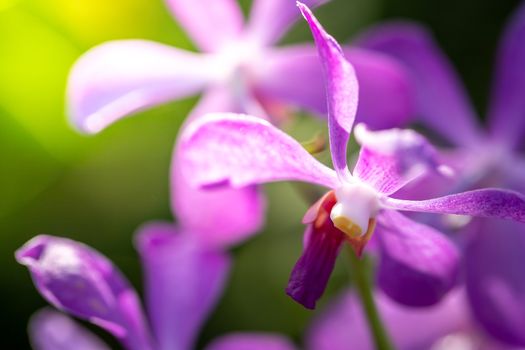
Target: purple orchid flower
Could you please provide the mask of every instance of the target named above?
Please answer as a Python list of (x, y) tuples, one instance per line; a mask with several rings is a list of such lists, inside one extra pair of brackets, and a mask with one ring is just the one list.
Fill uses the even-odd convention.
[[(482, 186), (503, 186), (525, 192), (525, 160), (523, 136), (525, 129), (525, 74), (521, 66), (525, 59), (525, 5), (523, 3), (512, 17), (503, 35), (498, 52), (494, 85), (488, 111), (488, 130), (483, 131), (477, 120), (473, 107), (468, 101), (467, 94), (451, 64), (430, 35), (424, 28), (412, 23), (394, 23), (381, 25), (369, 31), (357, 42), (363, 47), (387, 54), (397, 59), (410, 71), (415, 88), (418, 113), (426, 125), (438, 132), (457, 148), (451, 152), (452, 161), (456, 164), (459, 181), (451, 185), (458, 189), (470, 189)], [(464, 250), (464, 262), (466, 286), (472, 311), (478, 320), (492, 336), (510, 344), (525, 346), (525, 274), (522, 269), (525, 263), (525, 228), (515, 223), (492, 220), (485, 220), (471, 223), (469, 239)], [(435, 188), (443, 193), (444, 188), (437, 182), (426, 188)], [(445, 189), (452, 187), (448, 181)]]
[[(510, 347), (499, 343), (487, 337), (475, 323), (470, 315), (466, 295), (462, 289), (454, 289), (440, 303), (424, 309), (406, 307), (393, 301), (380, 292), (376, 292), (374, 298), (383, 320), (384, 325), (397, 349), (410, 350), (444, 350), (448, 349), (467, 350), (518, 350), (523, 348)], [(317, 316), (307, 334), (308, 349), (315, 350), (348, 350), (352, 349), (369, 350), (375, 349), (364, 311), (356, 295), (349, 291), (333, 302), (318, 318)]]
[[(487, 336), (475, 322), (470, 314), (464, 289), (456, 288), (449, 293), (439, 303), (427, 308), (414, 308), (402, 305), (394, 301), (379, 291), (374, 292), (374, 298), (385, 327), (397, 349), (410, 350), (521, 350), (525, 349), (502, 344)], [(331, 301), (327, 308), (315, 317), (312, 323), (305, 333), (304, 348), (310, 350), (372, 350), (376, 348), (362, 304), (354, 292), (350, 291)], [(212, 345), (221, 344), (217, 348), (210, 346), (214, 350), (238, 350), (281, 349), (280, 347), (267, 347), (267, 339), (252, 337), (240, 333), (220, 337), (213, 341)], [(280, 342), (287, 344), (282, 349), (296, 349), (280, 337)]]
[[(343, 242), (349, 242), (359, 254), (374, 230), (379, 234), (383, 260), (389, 265), (403, 266), (406, 274), (393, 276), (386, 272), (380, 278), (382, 289), (403, 302), (419, 305), (436, 303), (454, 284), (457, 271), (458, 253), (454, 245), (433, 228), (414, 222), (401, 214), (397, 210), (507, 218), (525, 223), (525, 198), (518, 193), (496, 189), (485, 189), (420, 201), (403, 200), (390, 197), (398, 190), (430, 169), (445, 171), (439, 164), (436, 151), (419, 135), (412, 131), (394, 130), (373, 132), (360, 125), (356, 130), (362, 147), (352, 175), (347, 167), (346, 152), (348, 139), (354, 122), (358, 99), (358, 85), (352, 65), (345, 59), (337, 41), (327, 34), (306, 6), (298, 4), (310, 26), (319, 52), (326, 77), (328, 104), (328, 123), (331, 153), (335, 172), (320, 163), (301, 147), (299, 143), (266, 121), (252, 116), (233, 114), (211, 114), (203, 117), (188, 126), (180, 139), (180, 153), (188, 181), (195, 186), (214, 188), (226, 184), (235, 188), (281, 180), (294, 180), (308, 182), (326, 187), (331, 190), (307, 212), (303, 221), (307, 224), (304, 252), (293, 270), (287, 290), (288, 294), (307, 308), (313, 308), (324, 290), (338, 253)], [(425, 280), (424, 289), (398, 295), (399, 284), (419, 283), (421, 279)]]
[[(144, 40), (124, 40), (105, 43), (92, 49), (78, 60), (71, 72), (68, 85), (68, 109), (73, 124), (80, 130), (87, 133), (96, 133), (120, 119), (151, 107), (202, 92), (203, 97), (188, 119), (192, 120), (207, 112), (243, 112), (278, 121), (287, 114), (287, 106), (298, 106), (320, 114), (325, 114), (324, 94), (317, 88), (322, 82), (321, 69), (312, 45), (274, 46), (299, 16), (293, 0), (256, 0), (246, 24), (235, 0), (190, 1), (184, 0), (166, 0), (169, 9), (203, 53), (199, 54)], [(172, 207), (182, 225), (197, 229), (193, 233), (202, 239), (203, 245), (226, 246), (237, 243), (256, 232), (263, 225), (264, 198), (254, 186), (236, 190), (224, 188), (205, 192), (191, 189), (180, 174), (181, 165), (178, 160), (178, 147), (173, 154), (171, 190), (182, 195), (172, 195)], [(384, 55), (351, 48), (347, 53), (356, 67), (362, 88), (362, 102), (358, 114), (376, 127), (389, 127), (403, 124), (412, 113), (408, 80), (403, 67)], [(389, 103), (376, 104), (376, 95), (380, 95)], [(307, 2), (312, 6), (322, 4), (325, 0), (312, 0)], [(195, 214), (194, 207), (200, 207), (202, 212)]]
[[(172, 225), (161, 223), (146, 225), (138, 236), (137, 243), (146, 277), (146, 295), (150, 325), (146, 321), (137, 293), (119, 270), (104, 256), (86, 245), (64, 238), (43, 235), (35, 237), (16, 252), (17, 261), (28, 267), (36, 287), (45, 299), (60, 310), (90, 322), (104, 329), (116, 337), (126, 349), (190, 349), (202, 324), (212, 309), (222, 292), (231, 262), (227, 254), (203, 247), (189, 236), (177, 232)], [(92, 338), (72, 325), (67, 334), (58, 334), (53, 324), (69, 323), (54, 313), (45, 313), (38, 316), (31, 329), (33, 343), (37, 349), (75, 348), (79, 341), (89, 344)]]

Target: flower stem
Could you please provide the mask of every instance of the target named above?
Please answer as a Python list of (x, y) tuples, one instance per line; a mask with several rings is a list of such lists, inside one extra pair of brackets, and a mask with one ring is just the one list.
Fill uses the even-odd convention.
[(362, 305), (366, 315), (370, 329), (374, 339), (375, 345), (377, 350), (393, 350), (394, 348), (384, 327), (374, 301), (371, 281), (367, 272), (368, 268), (366, 259), (360, 259), (356, 254), (353, 249), (349, 249), (350, 262), (351, 264), (353, 281), (361, 300)]

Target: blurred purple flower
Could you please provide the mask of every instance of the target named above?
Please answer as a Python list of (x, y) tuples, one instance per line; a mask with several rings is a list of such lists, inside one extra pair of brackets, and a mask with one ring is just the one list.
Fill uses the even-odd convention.
[[(458, 254), (454, 245), (433, 228), (414, 222), (396, 211), (398, 210), (506, 218), (525, 222), (525, 198), (514, 192), (495, 189), (485, 189), (421, 201), (402, 200), (389, 197), (408, 183), (432, 169), (442, 172), (448, 170), (439, 165), (436, 152), (422, 136), (408, 130), (369, 131), (362, 125), (356, 126), (356, 136), (362, 147), (353, 175), (348, 170), (346, 159), (347, 142), (354, 123), (358, 99), (358, 85), (353, 68), (345, 59), (337, 42), (326, 33), (305, 5), (298, 4), (310, 26), (321, 58), (325, 74), (328, 100), (328, 122), (332, 160), (336, 171), (331, 170), (316, 160), (293, 139), (266, 121), (253, 116), (230, 114), (211, 114), (203, 117), (188, 126), (180, 139), (180, 155), (188, 181), (195, 186), (214, 187), (226, 184), (239, 187), (281, 180), (298, 180), (328, 187), (332, 190), (307, 212), (303, 221), (307, 224), (304, 253), (293, 270), (287, 290), (288, 294), (306, 307), (313, 308), (323, 292), (342, 243), (348, 241), (359, 255), (377, 225), (381, 244), (383, 273), (380, 277), (381, 288), (401, 302), (416, 305), (427, 305), (437, 302), (454, 284), (457, 272)], [(390, 270), (403, 273), (391, 275)]]
[[(488, 338), (474, 321), (470, 314), (464, 290), (457, 288), (448, 293), (439, 303), (427, 308), (414, 308), (402, 305), (394, 301), (379, 291), (374, 294), (374, 298), (385, 327), (397, 350), (521, 350), (525, 349), (505, 345)], [(347, 292), (329, 303), (328, 307), (315, 317), (310, 327), (305, 333), (304, 348), (310, 350), (372, 350), (376, 348), (362, 304), (354, 292)], [(208, 347), (207, 350), (254, 350), (265, 349), (280, 350), (281, 347), (265, 347), (268, 343), (268, 339), (247, 336), (240, 333), (220, 337), (212, 342), (222, 347)], [(282, 347), (282, 349), (295, 349), (292, 347)], [(281, 337), (280, 342), (286, 341)]]
[[(195, 242), (190, 235), (179, 234), (170, 224), (157, 223), (144, 226), (137, 238), (137, 247), (140, 253), (146, 278), (145, 285), (149, 325), (136, 292), (124, 276), (107, 258), (86, 245), (64, 238), (41, 235), (32, 239), (16, 252), (17, 261), (28, 267), (36, 287), (43, 297), (59, 310), (83, 319), (104, 329), (116, 337), (126, 349), (146, 350), (151, 349), (167, 350), (192, 348), (199, 330), (222, 292), (230, 265), (230, 258), (224, 253), (205, 248)], [(93, 336), (81, 330), (71, 322), (51, 312), (39, 313), (30, 326), (33, 345), (38, 349), (72, 349), (78, 346), (99, 343)]]
[[(525, 189), (525, 156), (524, 152), (525, 112), (525, 70), (521, 67), (525, 61), (525, 4), (522, 4), (512, 17), (503, 35), (497, 56), (493, 90), (488, 110), (488, 128), (485, 132), (477, 121), (476, 114), (458, 77), (449, 61), (425, 29), (413, 23), (393, 23), (377, 26), (364, 35), (358, 42), (362, 47), (387, 54), (396, 59), (408, 69), (417, 95), (417, 109), (422, 121), (458, 148), (451, 152), (451, 158), (458, 169), (459, 181), (452, 185), (459, 190), (477, 188), (483, 186), (502, 186), (515, 189), (523, 193)], [(525, 264), (525, 229), (522, 225), (494, 220), (484, 220), (479, 222), (473, 222), (464, 253), (466, 286), (473, 312), (489, 333), (502, 341), (525, 347), (525, 274), (522, 268)], [(449, 189), (452, 184), (435, 182), (431, 187), (427, 179), (424, 187), (442, 192)]]
[[(124, 40), (105, 43), (92, 49), (77, 61), (71, 72), (68, 85), (68, 109), (73, 124), (80, 130), (87, 133), (98, 132), (119, 119), (157, 105), (203, 92), (203, 97), (189, 118), (194, 119), (207, 112), (243, 112), (278, 121), (287, 115), (287, 106), (298, 106), (325, 115), (324, 93), (318, 87), (322, 82), (322, 75), (315, 48), (309, 44), (278, 47), (274, 46), (299, 16), (294, 0), (255, 0), (246, 24), (235, 0), (166, 0), (169, 9), (203, 53), (199, 54), (145, 40)], [(180, 173), (181, 166), (176, 146), (172, 163), (172, 192), (181, 194), (172, 196), (172, 207), (182, 225), (198, 229), (192, 231), (206, 244), (213, 246), (225, 246), (237, 243), (257, 231), (263, 222), (264, 199), (254, 186), (235, 190), (226, 188), (205, 192), (189, 188)], [(393, 60), (384, 55), (353, 48), (347, 50), (361, 80), (362, 98), (359, 114), (375, 127), (391, 127), (405, 122), (412, 113), (409, 86), (404, 69)], [(319, 5), (326, 0), (308, 0), (309, 5)], [(378, 95), (386, 103), (376, 104)], [(195, 207), (202, 209), (196, 214)]]
[[(473, 321), (470, 315), (464, 291), (460, 289), (454, 289), (438, 304), (425, 309), (407, 307), (394, 302), (382, 293), (376, 292), (374, 298), (388, 333), (397, 349), (408, 350), (519, 350), (518, 348), (505, 346), (487, 338)], [(374, 342), (367, 321), (366, 316), (357, 296), (353, 292), (348, 292), (332, 302), (329, 306), (320, 316), (316, 318), (307, 334), (307, 348), (313, 350), (348, 350), (352, 349), (367, 350), (375, 349)]]
[[(166, 0), (169, 9), (196, 44), (205, 53), (199, 54), (144, 40), (124, 40), (105, 43), (92, 49), (79, 59), (72, 69), (68, 85), (68, 109), (73, 123), (78, 129), (87, 133), (96, 133), (121, 118), (159, 104), (204, 92), (224, 91), (223, 98), (229, 107), (264, 117), (277, 118), (278, 105), (284, 103), (299, 106), (324, 115), (326, 106), (324, 96), (316, 86), (323, 82), (314, 47), (308, 44), (279, 47), (274, 46), (299, 16), (294, 0), (255, 0), (248, 21), (244, 22), (242, 13), (235, 0), (196, 0), (191, 2), (183, 0)], [(395, 125), (409, 118), (411, 108), (404, 69), (387, 57), (361, 49), (348, 49), (349, 55), (366, 87), (365, 99), (369, 102), (363, 112), (367, 118), (382, 118)], [(379, 106), (373, 101), (379, 95), (389, 99), (388, 106)], [(316, 6), (328, 0), (308, 0), (307, 5)]]
[(151, 349), (151, 342), (137, 295), (121, 272), (117, 270), (109, 260), (97, 252), (82, 244), (63, 238), (42, 235), (34, 238), (16, 252), (16, 258), (18, 262), (29, 267), (35, 286), (45, 299), (63, 311), (71, 313), (103, 328), (119, 339), (129, 349)]

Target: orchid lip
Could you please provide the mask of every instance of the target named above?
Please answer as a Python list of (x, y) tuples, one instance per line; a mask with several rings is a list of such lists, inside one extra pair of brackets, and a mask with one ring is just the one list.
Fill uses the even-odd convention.
[(337, 202), (332, 209), (330, 213), (330, 217), (335, 227), (351, 238), (355, 238), (362, 237), (368, 231), (369, 225), (369, 221), (375, 217), (380, 207), (379, 197), (379, 193), (366, 184), (359, 182), (353, 182), (344, 184), (335, 190)]

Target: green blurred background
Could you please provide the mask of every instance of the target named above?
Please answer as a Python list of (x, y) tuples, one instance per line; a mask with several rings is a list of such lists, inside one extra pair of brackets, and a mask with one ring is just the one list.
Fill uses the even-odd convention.
[[(78, 134), (69, 126), (64, 111), (64, 90), (68, 71), (75, 60), (89, 48), (104, 41), (123, 38), (145, 38), (193, 50), (191, 42), (170, 16), (161, 0), (0, 0), (0, 286), (1, 306), (0, 313), (0, 349), (24, 349), (29, 347), (26, 337), (26, 322), (31, 313), (46, 304), (33, 287), (26, 269), (15, 264), (13, 251), (34, 235), (42, 233), (65, 236), (86, 242), (111, 258), (141, 291), (140, 266), (131, 242), (134, 230), (145, 221), (156, 219), (170, 220), (168, 170), (173, 141), (180, 124), (198, 98), (193, 98), (170, 104), (125, 120), (96, 136), (86, 137)], [(201, 346), (217, 335), (230, 331), (255, 330), (283, 332), (300, 342), (303, 331), (313, 314), (292, 302), (283, 292), (290, 271), (301, 250), (302, 230), (300, 219), (306, 206), (288, 184), (268, 185), (269, 199), (268, 224), (264, 232), (233, 251), (236, 261), (225, 296), (202, 332)], [(429, 26), (460, 72), (481, 115), (485, 109), (495, 48), (504, 23), (519, 1), (513, 0), (486, 1), (466, 0), (335, 0), (317, 11), (325, 27), (343, 43), (375, 21), (393, 18), (408, 18), (422, 22)], [(348, 271), (344, 259), (340, 259), (335, 276), (330, 283), (328, 295), (336, 293), (348, 282)], [(302, 120), (293, 133), (305, 141), (324, 125), (318, 122)], [(311, 40), (306, 27), (301, 21), (284, 40), (294, 42)], [(247, 11), (250, 1), (243, 0), (241, 5)], [(325, 296), (320, 308), (329, 299)]]

